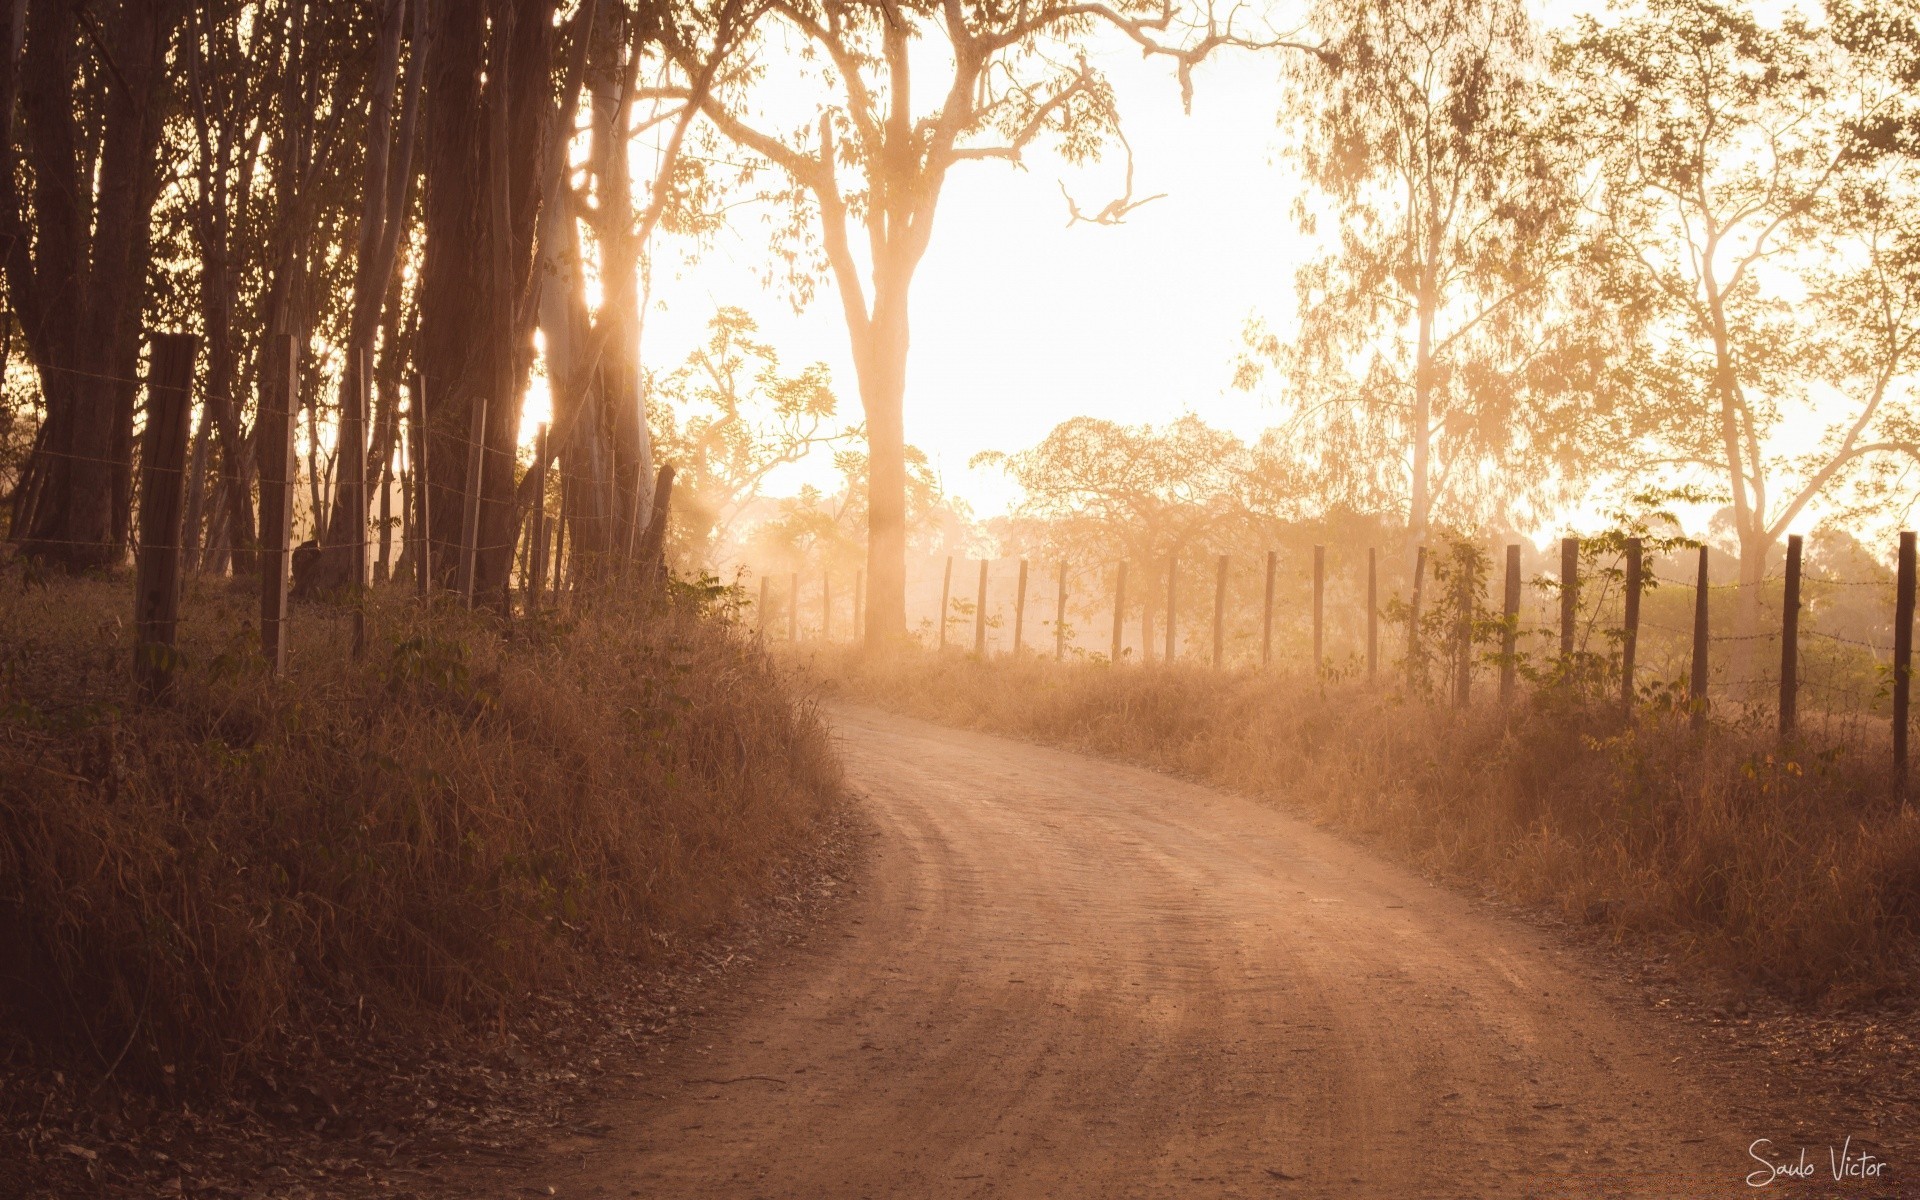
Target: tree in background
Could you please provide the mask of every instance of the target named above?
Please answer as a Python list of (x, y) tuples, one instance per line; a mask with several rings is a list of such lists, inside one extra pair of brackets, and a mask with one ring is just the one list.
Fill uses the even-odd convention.
[(1060, 424), (1035, 446), (1015, 453), (989, 452), (975, 456), (973, 466), (1000, 466), (1023, 492), (1011, 516), (1046, 527), (1054, 550), (1072, 549), (1088, 557), (1154, 563), (1202, 543), (1205, 537), (1246, 511), (1245, 484), (1251, 473), (1247, 448), (1231, 434), (1210, 427), (1190, 414), (1160, 428), (1125, 425), (1094, 417), (1076, 417)]
[(1853, 469), (1878, 455), (1913, 452), (1894, 429), (1909, 423), (1909, 379), (1920, 311), (1920, 273), (1913, 270), (1913, 163), (1874, 142), (1873, 132), (1897, 125), (1912, 102), (1920, 73), (1888, 71), (1882, 44), (1849, 45), (1792, 15), (1773, 27), (1716, 0), (1652, 0), (1643, 13), (1604, 25), (1586, 18), (1556, 54), (1567, 134), (1595, 154), (1599, 174), (1587, 221), (1597, 282), (1635, 334), (1617, 368), (1624, 380), (1607, 441), (1630, 469), (1712, 478), (1728, 497), (1741, 567), (1743, 628), (1751, 631), (1770, 552), (1793, 521)]
[[(868, 459), (857, 448), (847, 447), (834, 453), (835, 466), (842, 478), (841, 486), (830, 493), (812, 485), (803, 486), (796, 496), (775, 501), (773, 514), (753, 522), (737, 536), (743, 555), (764, 571), (813, 569), (821, 566), (847, 575), (866, 564)], [(966, 502), (945, 493), (926, 453), (909, 444), (904, 450), (907, 473), (907, 545), (910, 550), (924, 554), (969, 553), (979, 535)]]
[(740, 307), (722, 307), (710, 321), (708, 341), (690, 353), (684, 365), (654, 385), (652, 413), (658, 447), (677, 466), (676, 488), (683, 497), (676, 508), (685, 538), (695, 554), (712, 564), (718, 547), (729, 540), (735, 519), (756, 499), (767, 476), (781, 466), (798, 462), (816, 449), (841, 447), (863, 435), (859, 428), (841, 428), (835, 421), (837, 402), (827, 364), (816, 362), (791, 375), (782, 373), (776, 349), (758, 338), (758, 324)]
[[(765, 118), (754, 108), (769, 66), (749, 56), (726, 72), (701, 105), (718, 131), (783, 178), (773, 197), (790, 213), (776, 252), (804, 299), (821, 264), (805, 247), (812, 230), (840, 298), (851, 342), (870, 445), (867, 639), (876, 644), (906, 635), (907, 470), (904, 431), (911, 283), (930, 242), (938, 203), (949, 172), (960, 163), (997, 160), (1018, 164), (1027, 150), (1046, 138), (1069, 162), (1090, 158), (1116, 129), (1111, 89), (1084, 53), (1091, 38), (1103, 31), (1129, 38), (1146, 52), (1168, 54), (1178, 62), (1184, 87), (1191, 66), (1220, 45), (1256, 45), (1210, 12), (1184, 20), (1172, 0), (1121, 0), (1113, 5), (1050, 0), (1021, 5), (967, 5), (919, 0), (773, 0), (758, 7), (762, 51), (790, 36), (805, 45), (799, 61), (816, 98), (805, 119)], [(914, 63), (943, 65), (932, 108), (915, 109)], [(695, 77), (711, 67), (690, 46), (678, 49), (683, 71)], [(1185, 46), (1162, 39), (1192, 35)]]
[(1283, 125), (1295, 130), (1291, 153), (1330, 211), (1301, 198), (1294, 212), (1306, 234), (1330, 220), (1335, 249), (1299, 273), (1300, 329), (1288, 340), (1254, 323), (1235, 379), (1249, 389), (1276, 370), (1291, 419), (1278, 441), (1293, 459), (1292, 488), (1365, 511), (1402, 511), (1410, 543), (1425, 539), (1440, 509), (1456, 523), (1489, 516), (1548, 480), (1568, 424), (1557, 386), (1581, 355), (1566, 333), (1546, 320), (1569, 209), (1565, 170), (1536, 119), (1538, 39), (1519, 0), (1362, 0), (1316, 5), (1310, 26), (1324, 37), (1322, 56), (1292, 62)]

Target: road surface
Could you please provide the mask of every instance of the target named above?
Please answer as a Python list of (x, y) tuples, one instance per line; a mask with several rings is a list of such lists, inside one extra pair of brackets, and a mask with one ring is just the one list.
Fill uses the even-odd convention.
[(878, 833), (860, 888), (812, 939), (749, 978), (631, 1099), (608, 1111), (609, 1136), (553, 1147), (560, 1167), (540, 1177), (561, 1196), (890, 1197), (1693, 1197), (1782, 1194), (1747, 1188), (1749, 1140), (1673, 1063), (1649, 1019), (1544, 935), (1496, 917), (1289, 816), (1246, 800), (1130, 767), (858, 708), (833, 709), (849, 773)]

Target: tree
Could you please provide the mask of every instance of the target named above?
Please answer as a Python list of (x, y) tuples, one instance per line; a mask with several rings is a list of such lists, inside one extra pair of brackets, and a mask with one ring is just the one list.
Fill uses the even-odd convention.
[[(1556, 52), (1564, 126), (1596, 156), (1598, 180), (1587, 214), (1595, 281), (1627, 319), (1633, 336), (1619, 362), (1621, 406), (1610, 416), (1611, 438), (1629, 471), (1712, 478), (1727, 493), (1740, 559), (1742, 621), (1752, 630), (1770, 551), (1800, 514), (1874, 459), (1915, 453), (1908, 391), (1920, 317), (1912, 161), (1900, 154), (1920, 71), (1889, 67), (1896, 48), (1914, 45), (1914, 27), (1891, 6), (1871, 18), (1839, 6), (1834, 25), (1818, 28), (1793, 15), (1771, 26), (1717, 0), (1650, 0), (1642, 13), (1606, 26), (1586, 18)], [(1860, 22), (1894, 25), (1876, 36)]]
[(1131, 594), (1150, 624), (1165, 585), (1148, 581), (1164, 578), (1168, 563), (1200, 564), (1194, 552), (1243, 530), (1251, 515), (1246, 488), (1255, 473), (1246, 446), (1231, 434), (1211, 427), (1189, 414), (1165, 426), (1125, 425), (1094, 417), (1075, 417), (1057, 426), (1035, 446), (1012, 454), (991, 452), (974, 457), (975, 465), (1000, 465), (1024, 493), (1011, 513), (1015, 530), (1052, 551), (1085, 559), (1133, 561), (1147, 573), (1135, 578)]
[[(125, 556), (132, 491), (133, 416), (152, 235), (151, 214), (163, 180), (159, 151), (169, 92), (165, 63), (185, 5), (174, 0), (129, 0), (90, 12), (64, 0), (14, 0), (0, 53), (0, 239), (8, 297), (20, 322), (47, 406), (26, 475), (16, 490), (14, 535), (28, 554), (76, 570), (114, 565)], [(16, 124), (24, 138), (24, 154), (15, 146)]]
[(831, 448), (859, 438), (863, 431), (832, 426), (837, 406), (827, 365), (815, 362), (796, 374), (783, 374), (775, 348), (757, 338), (758, 326), (744, 310), (725, 306), (709, 321), (709, 340), (689, 354), (684, 365), (656, 385), (653, 412), (659, 446), (676, 466), (676, 490), (685, 497), (676, 507), (688, 541), (697, 553), (711, 559), (743, 510), (757, 498), (765, 478), (780, 466), (797, 462), (817, 448)]
[[(1330, 0), (1315, 7), (1311, 24), (1323, 37), (1323, 56), (1293, 61), (1283, 124), (1296, 130), (1291, 151), (1305, 179), (1324, 195), (1336, 248), (1299, 273), (1300, 329), (1289, 341), (1255, 324), (1235, 382), (1250, 389), (1268, 369), (1279, 368), (1292, 417), (1285, 440), (1299, 460), (1299, 487), (1364, 510), (1403, 510), (1410, 544), (1427, 537), (1437, 507), (1469, 522), (1545, 477), (1556, 454), (1552, 385), (1578, 353), (1543, 322), (1568, 207), (1563, 168), (1534, 118), (1538, 44), (1520, 0)], [(1303, 199), (1294, 208), (1304, 233), (1318, 233), (1321, 211)]]
[[(772, 54), (776, 29), (805, 45), (797, 63), (822, 90), (810, 121), (784, 128), (762, 122), (751, 107), (768, 65), (749, 56), (731, 67), (700, 102), (703, 113), (723, 135), (785, 178), (778, 196), (792, 219), (783, 235), (798, 241), (813, 227), (841, 303), (852, 349), (870, 445), (866, 637), (873, 645), (905, 636), (906, 470), (904, 431), (911, 283), (930, 242), (943, 185), (954, 166), (972, 161), (1018, 162), (1044, 136), (1070, 161), (1091, 157), (1116, 128), (1110, 88), (1083, 53), (1090, 39), (1102, 30), (1130, 38), (1147, 53), (1173, 56), (1186, 86), (1191, 66), (1220, 45), (1283, 45), (1286, 39), (1250, 40), (1210, 13), (1184, 21), (1171, 0), (1121, 0), (1113, 5), (1052, 0), (1020, 5), (964, 5), (950, 0), (770, 0), (755, 10), (762, 57)], [(944, 67), (935, 105), (916, 110), (913, 69), (933, 62)], [(804, 296), (815, 262), (789, 244), (780, 249)], [(690, 77), (711, 66), (682, 40), (674, 50)], [(1193, 34), (1183, 47), (1162, 39)]]

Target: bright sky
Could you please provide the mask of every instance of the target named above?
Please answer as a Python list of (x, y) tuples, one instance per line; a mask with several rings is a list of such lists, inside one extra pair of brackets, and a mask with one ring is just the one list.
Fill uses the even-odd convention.
[[(1025, 449), (1072, 415), (1091, 414), (1127, 422), (1166, 422), (1190, 410), (1214, 425), (1251, 437), (1273, 421), (1258, 399), (1227, 386), (1242, 324), (1256, 310), (1282, 326), (1292, 311), (1294, 271), (1310, 252), (1288, 214), (1295, 186), (1276, 156), (1280, 66), (1273, 57), (1220, 55), (1197, 71), (1194, 112), (1183, 116), (1173, 69), (1118, 45), (1095, 57), (1114, 81), (1135, 160), (1134, 199), (1166, 192), (1115, 227), (1079, 223), (1068, 229), (1062, 179), (1084, 212), (1094, 212), (1124, 192), (1125, 154), (1118, 148), (1091, 168), (1069, 168), (1047, 153), (1032, 153), (1025, 171), (1000, 163), (963, 164), (948, 178), (930, 249), (914, 281), (912, 346), (905, 414), (907, 440), (932, 456), (949, 491), (966, 499), (981, 518), (1003, 511), (1016, 493), (1000, 472), (966, 465), (978, 451)], [(748, 219), (690, 266), (663, 257), (657, 264), (644, 353), (655, 369), (675, 366), (700, 339), (716, 306), (733, 304), (750, 310), (790, 371), (817, 359), (830, 364), (845, 413), (858, 419), (858, 393), (838, 300), (828, 283), (807, 312), (795, 317), (784, 294), (764, 292), (757, 278), (767, 249), (761, 224)], [(769, 494), (789, 494), (806, 481), (829, 487), (837, 480), (825, 455), (772, 478)]]

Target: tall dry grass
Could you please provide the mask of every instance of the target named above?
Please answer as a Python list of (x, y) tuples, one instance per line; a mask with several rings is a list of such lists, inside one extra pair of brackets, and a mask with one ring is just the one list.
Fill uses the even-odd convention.
[(532, 989), (574, 979), (607, 955), (642, 953), (709, 927), (776, 883), (839, 788), (838, 768), (822, 724), (751, 640), (685, 597), (661, 610), (606, 602), (575, 618), (521, 622), (509, 629), (463, 611), (423, 614), (400, 594), (372, 604), (370, 651), (353, 661), (346, 621), (325, 607), (296, 611), (288, 677), (268, 679), (254, 650), (250, 593), (209, 590), (188, 599), (181, 644), (186, 666), (168, 704), (138, 704), (127, 681), (131, 644), (125, 583), (59, 580), (25, 587), (17, 575), (0, 579), (0, 1009), (17, 1030), (87, 1069), (216, 1086), (287, 1049), (342, 1010), (401, 1030), (505, 1015)]
[(1920, 821), (1894, 796), (1885, 745), (1824, 739), (1816, 722), (1797, 742), (1782, 747), (1769, 722), (1728, 717), (1695, 736), (1681, 715), (1650, 704), (1627, 723), (1615, 703), (1544, 689), (1507, 712), (1489, 701), (1465, 711), (1404, 697), (1391, 687), (1189, 666), (1111, 669), (1103, 665), (907, 651), (877, 658), (851, 649), (811, 653), (808, 665), (837, 693), (951, 724), (1001, 732), (1166, 770), (1275, 801), (1359, 835), (1407, 864), (1526, 903), (1555, 906), (1568, 917), (1677, 946), (1703, 963), (1804, 999), (1839, 1001), (1904, 988), (1912, 982), (1920, 915)]

